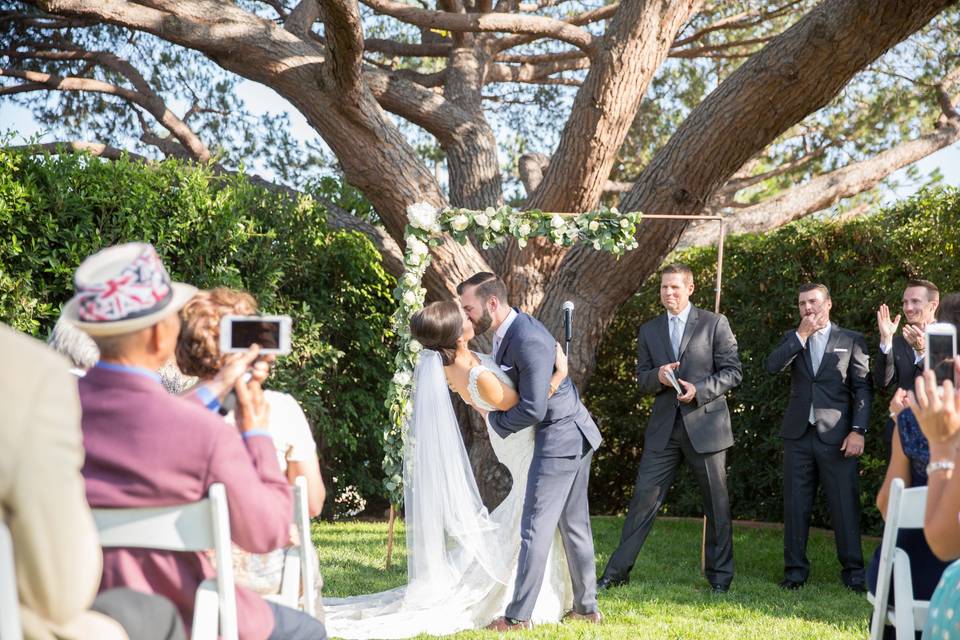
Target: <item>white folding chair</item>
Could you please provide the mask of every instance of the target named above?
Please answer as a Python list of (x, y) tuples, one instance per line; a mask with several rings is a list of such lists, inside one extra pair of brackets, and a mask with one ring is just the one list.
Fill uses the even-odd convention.
[[(276, 596), (266, 596), (268, 600), (294, 608), (300, 609), (311, 616), (317, 615), (313, 593), (316, 580), (315, 571), (309, 547), (312, 543), (307, 492), (307, 482), (305, 476), (298, 476), (293, 487), (293, 523), (298, 531), (299, 545), (287, 550), (285, 555), (282, 582), (280, 594)], [(301, 590), (303, 595), (301, 605)]]
[(0, 519), (0, 640), (22, 640), (22, 631), (20, 621), (19, 600), (17, 588), (12, 540), (7, 524)]
[(217, 567), (217, 578), (206, 580), (197, 588), (191, 634), (192, 640), (217, 640), (219, 623), (219, 636), (226, 640), (238, 640), (237, 613), (232, 563), (229, 515), (226, 492), (223, 484), (217, 483), (210, 486), (207, 498), (194, 503), (165, 507), (112, 509), (92, 509), (100, 535), (101, 547), (128, 547), (190, 552), (214, 549)]
[[(876, 593), (867, 595), (868, 600), (874, 605), (871, 628), (870, 640), (881, 640), (885, 623), (895, 627), (897, 640), (913, 640), (916, 631), (922, 630), (926, 623), (930, 601), (918, 601), (914, 599), (910, 561), (907, 553), (896, 545), (898, 530), (923, 527), (927, 487), (906, 488), (902, 479), (896, 477), (891, 485), (879, 562)], [(895, 603), (891, 606), (887, 605), (892, 581)]]

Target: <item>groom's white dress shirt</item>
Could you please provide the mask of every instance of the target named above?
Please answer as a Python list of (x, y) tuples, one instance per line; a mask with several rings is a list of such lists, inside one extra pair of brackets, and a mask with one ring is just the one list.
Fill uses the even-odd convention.
[(518, 315), (515, 310), (511, 308), (509, 313), (494, 334), (492, 349), (493, 349), (492, 355), (495, 360), (496, 358), (502, 341), (513, 322)]

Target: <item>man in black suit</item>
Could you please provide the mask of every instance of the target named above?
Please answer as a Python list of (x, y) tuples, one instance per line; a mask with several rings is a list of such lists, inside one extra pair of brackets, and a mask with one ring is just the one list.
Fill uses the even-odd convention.
[[(598, 584), (600, 590), (625, 583), (681, 462), (685, 459), (700, 486), (707, 523), (705, 547), (706, 576), (715, 592), (727, 592), (733, 576), (732, 524), (726, 482), (725, 453), (733, 444), (730, 418), (724, 393), (740, 384), (742, 373), (736, 340), (725, 317), (693, 306), (688, 300), (694, 289), (692, 270), (685, 265), (675, 264), (664, 268), (661, 277), (661, 301), (667, 312), (645, 323), (639, 330), (637, 377), (640, 388), (644, 393), (655, 394), (653, 409), (645, 433), (644, 450), (637, 474), (634, 492), (622, 532), (619, 546), (613, 553)], [(676, 377), (680, 392), (673, 387), (670, 376)]]
[(784, 442), (784, 579), (779, 585), (786, 589), (798, 589), (804, 585), (810, 572), (806, 551), (810, 516), (818, 483), (822, 485), (829, 507), (844, 584), (853, 591), (864, 592), (864, 568), (860, 538), (859, 515), (860, 510), (857, 459), (863, 452), (872, 396), (868, 355), (864, 337), (830, 322), (829, 315), (832, 305), (829, 290), (823, 284), (807, 284), (799, 288), (799, 308), (801, 321), (797, 329), (788, 331), (766, 361), (766, 368), (772, 375), (790, 369), (791, 375), (790, 399), (781, 424), (780, 435)]
[[(889, 309), (886, 304), (881, 305), (877, 312), (878, 329), (880, 337), (880, 344), (873, 372), (874, 382), (878, 391), (888, 391), (893, 387), (912, 391), (915, 378), (922, 374), (924, 351), (924, 331), (927, 324), (934, 322), (934, 317), (939, 301), (939, 290), (931, 281), (915, 279), (908, 282), (903, 294), (902, 309), (906, 322), (900, 334), (896, 333), (901, 319), (900, 313), (891, 320)], [(894, 422), (888, 418), (884, 434), (884, 439), (889, 458)]]

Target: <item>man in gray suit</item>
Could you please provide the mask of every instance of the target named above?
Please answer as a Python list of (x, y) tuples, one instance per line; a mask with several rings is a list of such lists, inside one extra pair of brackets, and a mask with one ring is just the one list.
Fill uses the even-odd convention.
[(788, 331), (766, 361), (766, 371), (775, 374), (789, 369), (791, 374), (790, 399), (781, 423), (780, 435), (784, 442), (784, 547), (785, 569), (780, 587), (791, 590), (800, 589), (807, 580), (810, 565), (806, 555), (809, 522), (818, 483), (822, 485), (829, 507), (843, 583), (855, 592), (866, 592), (859, 523), (860, 503), (857, 460), (864, 450), (864, 437), (869, 420), (872, 396), (868, 351), (863, 335), (840, 327), (830, 322), (831, 298), (828, 288), (820, 283), (800, 286), (798, 301), (801, 321), (797, 329)]
[(548, 553), (558, 526), (566, 554), (574, 591), (573, 608), (564, 618), (597, 623), (602, 619), (597, 606), (594, 550), (587, 493), (592, 454), (602, 441), (599, 430), (581, 401), (576, 386), (567, 378), (548, 398), (555, 361), (555, 339), (538, 320), (509, 307), (505, 284), (492, 273), (479, 273), (457, 286), (462, 306), (478, 334), (494, 329), (493, 351), (496, 363), (514, 381), (520, 400), (511, 410), (486, 414), (491, 427), (502, 437), (530, 427), (535, 428), (535, 443), (521, 521), (521, 544), (513, 599), (503, 615), (486, 628), (499, 631), (529, 628), (531, 615), (543, 581)]
[[(736, 339), (725, 317), (693, 306), (688, 300), (694, 290), (693, 273), (687, 265), (673, 263), (661, 271), (661, 301), (667, 312), (643, 324), (639, 331), (637, 377), (641, 392), (655, 395), (652, 413), (646, 428), (643, 453), (636, 478), (634, 492), (622, 532), (619, 546), (613, 553), (598, 584), (601, 590), (625, 584), (680, 464), (684, 458), (700, 486), (707, 523), (705, 546), (706, 576), (714, 592), (721, 593), (728, 591), (733, 575), (732, 524), (726, 481), (725, 456), (733, 441), (730, 418), (724, 393), (740, 384), (742, 374)], [(670, 376), (675, 376), (680, 392), (674, 388)]]

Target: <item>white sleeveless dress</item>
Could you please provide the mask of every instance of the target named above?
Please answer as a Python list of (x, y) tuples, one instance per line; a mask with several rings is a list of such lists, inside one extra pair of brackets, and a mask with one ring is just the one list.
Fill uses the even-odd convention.
[[(380, 638), (408, 638), (420, 634), (445, 635), (464, 630), (481, 628), (503, 614), (513, 595), (520, 545), (520, 525), (528, 472), (534, 450), (534, 428), (528, 428), (503, 439), (488, 426), (490, 441), (497, 458), (509, 471), (513, 479), (512, 488), (502, 503), (490, 513), (490, 519), (500, 526), (488, 534), (490, 549), (506, 555), (504, 565), (509, 569), (496, 579), (476, 563), (465, 572), (460, 583), (438, 600), (435, 594), (425, 599), (418, 596), (418, 590), (405, 586), (385, 592), (339, 599), (325, 598), (326, 629), (330, 637), (363, 639)], [(573, 595), (571, 581), (561, 540), (558, 531), (551, 549), (543, 584), (532, 617), (533, 623), (556, 622), (572, 607)], [(484, 371), (490, 371), (504, 384), (513, 388), (512, 382), (488, 354), (477, 354), (482, 362), (470, 371), (468, 391), (474, 406), (490, 411), (496, 410), (479, 396), (477, 380)]]

